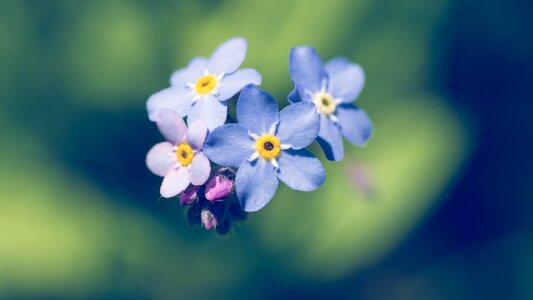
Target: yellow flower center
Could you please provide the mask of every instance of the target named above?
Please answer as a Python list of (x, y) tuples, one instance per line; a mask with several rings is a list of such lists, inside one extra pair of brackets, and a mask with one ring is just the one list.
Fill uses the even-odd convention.
[(195, 90), (198, 94), (202, 94), (202, 95), (206, 94), (210, 92), (215, 88), (217, 84), (217, 79), (212, 75), (208, 74), (198, 79), (195, 86)]
[(280, 146), (280, 142), (278, 138), (272, 135), (265, 134), (260, 137), (256, 142), (256, 149), (262, 158), (267, 159), (271, 159), (276, 158), (279, 154), (281, 149)]
[(176, 156), (179, 162), (184, 166), (188, 166), (192, 161), (194, 157), (194, 154), (191, 147), (187, 144), (182, 144), (177, 147), (176, 152)]
[(318, 111), (326, 115), (330, 115), (334, 113), (336, 109), (336, 104), (332, 96), (328, 93), (323, 92), (319, 92), (313, 96), (313, 101), (317, 107)]

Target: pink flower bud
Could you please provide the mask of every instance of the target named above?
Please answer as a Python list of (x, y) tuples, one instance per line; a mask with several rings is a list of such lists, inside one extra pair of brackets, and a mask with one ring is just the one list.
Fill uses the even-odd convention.
[(189, 185), (180, 195), (180, 204), (183, 205), (189, 205), (193, 203), (198, 200), (198, 194), (199, 186)]
[(206, 230), (210, 230), (217, 227), (218, 222), (217, 217), (210, 211), (206, 209), (203, 209), (201, 212), (201, 221), (203, 226)]
[(205, 193), (206, 199), (212, 201), (221, 201), (225, 198), (230, 195), (234, 188), (234, 181), (228, 177), (222, 174), (218, 174), (210, 178), (206, 186)]

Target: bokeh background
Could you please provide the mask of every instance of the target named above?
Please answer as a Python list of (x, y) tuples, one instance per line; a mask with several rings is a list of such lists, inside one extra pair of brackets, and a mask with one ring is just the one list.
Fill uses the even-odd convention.
[[(157, 1), (3, 1), (0, 6), (0, 298), (117, 298), (162, 299), (244, 298), (457, 299), (533, 299), (533, 276), (533, 135), (530, 121), (533, 95), (533, 26), (528, 1), (386, 0)], [(233, 36), (247, 37), (249, 46), (244, 66), (256, 68), (264, 75), (262, 87), (275, 95), (282, 107), (291, 88), (287, 67), (288, 51), (292, 45), (313, 45), (326, 60), (341, 54), (364, 66), (368, 82), (357, 103), (371, 115), (376, 132), (366, 149), (346, 145), (347, 156), (342, 163), (324, 162), (329, 177), (322, 189), (312, 193), (298, 193), (283, 187), (269, 205), (224, 236), (186, 225), (185, 212), (177, 200), (159, 199), (160, 178), (149, 173), (144, 164), (146, 151), (162, 138), (146, 116), (145, 101), (150, 94), (167, 86), (170, 72), (185, 65), (195, 55), (208, 56), (218, 44)]]

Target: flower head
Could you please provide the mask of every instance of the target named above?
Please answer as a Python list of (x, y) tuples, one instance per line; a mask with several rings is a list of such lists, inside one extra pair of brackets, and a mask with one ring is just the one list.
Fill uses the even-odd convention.
[(254, 69), (238, 69), (245, 57), (247, 48), (246, 40), (242, 38), (233, 38), (220, 45), (213, 53), (210, 58), (198, 57), (192, 59), (188, 66), (173, 73), (170, 80), (171, 87), (154, 94), (148, 99), (147, 106), (150, 121), (156, 121), (162, 109), (172, 109), (182, 117), (187, 116), (189, 124), (202, 118), (206, 123), (210, 131), (225, 123), (227, 115), (227, 101), (248, 84), (261, 84), (261, 75)]
[(201, 120), (190, 123), (188, 129), (183, 120), (176, 112), (169, 110), (163, 110), (158, 116), (157, 125), (160, 131), (167, 141), (155, 145), (147, 154), (146, 163), (149, 169), (155, 174), (164, 177), (160, 191), (162, 196), (166, 198), (174, 197), (180, 193), (192, 183), (194, 185), (201, 185), (205, 183), (209, 177), (211, 168), (209, 160), (202, 151), (202, 147), (204, 143), (207, 133), (207, 125)]
[(320, 115), (320, 131), (318, 137), (318, 141), (329, 160), (342, 160), (344, 154), (342, 136), (354, 145), (364, 146), (373, 133), (372, 124), (366, 113), (351, 103), (359, 96), (364, 84), (364, 73), (360, 66), (340, 57), (333, 59), (324, 65), (318, 53), (312, 47), (304, 47), (291, 48), (289, 60), (289, 71), (295, 88), (288, 98), (290, 102), (294, 103), (302, 101), (315, 104), (316, 110)]
[(214, 130), (208, 137), (204, 146), (204, 152), (214, 162), (222, 166), (239, 167), (235, 178), (237, 196), (244, 210), (249, 212), (258, 210), (265, 206), (273, 197), (278, 187), (278, 180), (282, 181), (293, 189), (303, 191), (311, 191), (319, 187), (325, 181), (325, 173), (320, 161), (309, 152), (303, 149), (315, 140), (319, 131), (319, 118), (315, 107), (312, 103), (304, 102), (290, 105), (279, 112), (276, 101), (272, 96), (253, 85), (249, 85), (242, 90), (237, 105), (237, 114), (238, 124), (227, 124)]

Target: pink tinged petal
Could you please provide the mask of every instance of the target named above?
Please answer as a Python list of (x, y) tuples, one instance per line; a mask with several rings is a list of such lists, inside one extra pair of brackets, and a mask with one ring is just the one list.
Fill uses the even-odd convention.
[(248, 68), (246, 69), (241, 69), (230, 75), (226, 76), (221, 80), (221, 84), (219, 90), (219, 100), (226, 100), (232, 97), (244, 88), (246, 85), (251, 84), (260, 85), (262, 81), (262, 78), (259, 72), (253, 69)]
[(157, 121), (157, 125), (161, 133), (165, 138), (168, 141), (175, 145), (182, 142), (186, 132), (187, 132), (187, 128), (182, 118), (175, 112), (171, 110), (166, 109), (161, 111), (159, 117)]
[(172, 168), (166, 175), (163, 180), (160, 190), (161, 196), (165, 198), (171, 198), (177, 195), (183, 191), (190, 183), (189, 176), (187, 168), (183, 167), (176, 168)]
[(166, 175), (169, 170), (177, 163), (177, 159), (175, 154), (173, 150), (173, 145), (168, 142), (161, 142), (152, 147), (149, 151), (146, 158), (146, 163), (149, 170), (153, 173), (157, 175), (162, 177)]
[(211, 170), (210, 163), (208, 159), (202, 151), (196, 154), (191, 163), (190, 172), (189, 177), (190, 175), (190, 182), (194, 185), (200, 185), (204, 184), (207, 180), (210, 174)]
[(197, 151), (200, 151), (203, 145), (206, 138), (208, 129), (207, 126), (206, 122), (201, 119), (195, 121), (191, 124), (189, 124), (189, 127), (187, 131), (187, 140), (190, 146)]
[(198, 200), (198, 191), (200, 187), (198, 186), (193, 185), (189, 185), (180, 195), (180, 204), (183, 205), (189, 205), (193, 203)]
[(236, 71), (242, 63), (245, 57), (247, 49), (247, 43), (245, 39), (241, 38), (233, 38), (226, 41), (217, 48), (213, 53), (209, 59), (208, 64), (208, 71), (215, 73), (221, 73), (230, 74)]
[(147, 106), (148, 116), (151, 121), (157, 121), (159, 115), (162, 110), (167, 109), (173, 110), (181, 116), (185, 116), (188, 112), (192, 102), (192, 95), (190, 91), (186, 88), (182, 87), (169, 87), (154, 94), (150, 96), (147, 102)]
[(222, 175), (216, 175), (211, 178), (206, 185), (205, 196), (207, 200), (214, 201), (218, 201), (222, 200), (231, 194), (234, 188), (234, 181), (227, 177)]
[(173, 73), (170, 79), (170, 84), (174, 86), (184, 86), (190, 83), (194, 83), (203, 75), (205, 70), (207, 66), (207, 58), (201, 57), (194, 57), (189, 63), (186, 67), (178, 70)]

